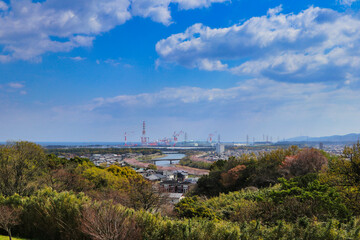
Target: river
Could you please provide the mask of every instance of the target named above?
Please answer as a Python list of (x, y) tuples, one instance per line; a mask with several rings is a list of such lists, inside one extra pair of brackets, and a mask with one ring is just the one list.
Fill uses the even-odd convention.
[[(168, 154), (164, 157), (155, 159), (153, 160), (170, 159), (174, 159), (176, 160), (171, 162), (174, 164), (178, 164), (180, 159), (181, 159), (187, 155), (183, 154), (175, 153), (177, 154)], [(166, 167), (167, 166), (171, 166), (170, 162), (169, 160), (166, 160), (162, 161), (157, 161), (155, 162), (157, 166), (162, 166)]]

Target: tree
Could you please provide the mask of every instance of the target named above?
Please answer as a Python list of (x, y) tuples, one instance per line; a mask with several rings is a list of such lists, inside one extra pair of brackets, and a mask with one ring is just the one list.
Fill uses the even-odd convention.
[(134, 219), (128, 212), (114, 205), (110, 202), (103, 202), (99, 204), (93, 204), (83, 209), (82, 218), (81, 231), (95, 240), (130, 240), (141, 239), (141, 232)]
[(35, 194), (30, 197), (23, 197), (22, 204), (23, 209), (21, 218), (22, 222), (22, 232), (26, 232), (26, 235), (30, 236), (35, 239), (57, 240), (78, 239), (83, 239), (83, 236), (79, 229), (81, 221), (81, 213), (82, 207), (86, 205), (90, 200), (85, 194), (81, 193), (76, 194), (72, 192), (66, 192), (66, 191), (58, 193), (50, 188), (46, 188), (36, 192)]
[(246, 166), (244, 165), (239, 165), (233, 168), (228, 171), (221, 174), (221, 183), (226, 187), (230, 187), (228, 186), (234, 185), (234, 183), (238, 180), (241, 175), (241, 172), (246, 169)]
[(359, 141), (355, 144), (354, 144), (352, 148), (350, 147), (345, 147), (343, 153), (343, 158), (344, 158), (349, 161), (350, 161), (351, 166), (348, 172), (349, 180), (355, 185), (360, 185), (360, 143)]
[(61, 169), (57, 170), (53, 170), (50, 174), (51, 178), (50, 184), (48, 183), (55, 190), (59, 192), (64, 191), (86, 192), (91, 190), (95, 188), (95, 184), (94, 184), (80, 175), (75, 173), (73, 173), (67, 169)]
[(155, 170), (157, 170), (157, 166), (154, 164), (149, 164), (147, 168), (153, 170), (157, 171)]
[(34, 143), (21, 141), (19, 142), (12, 142), (8, 143), (4, 146), (0, 147), (0, 193), (1, 193), (7, 196), (17, 193), (21, 195), (25, 195), (30, 193), (38, 187), (36, 181), (40, 175), (44, 173), (46, 157), (42, 148), (42, 147)]
[(9, 236), (9, 238), (10, 240), (12, 239), (11, 228), (19, 224), (20, 220), (19, 221), (20, 212), (19, 210), (11, 207), (2, 205), (1, 207), (0, 205), (0, 228), (6, 230)]
[(152, 209), (157, 210), (166, 202), (167, 196), (167, 195), (161, 192), (158, 186), (146, 180), (142, 179), (135, 179), (131, 181), (131, 186), (129, 194), (129, 203), (128, 205), (136, 210), (145, 209), (143, 210), (148, 210)]
[(319, 150), (312, 148), (305, 148), (298, 153), (294, 156), (287, 156), (282, 164), (282, 168), (289, 171), (290, 175), (295, 176), (302, 176), (311, 173), (319, 172), (323, 166), (323, 165), (327, 164), (327, 159)]

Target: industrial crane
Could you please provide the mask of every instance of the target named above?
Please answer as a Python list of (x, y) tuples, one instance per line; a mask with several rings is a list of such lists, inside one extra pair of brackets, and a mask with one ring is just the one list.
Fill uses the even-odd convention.
[(181, 131), (177, 133), (176, 131), (174, 132), (173, 137), (173, 142), (174, 142), (173, 146), (175, 146), (176, 145), (178, 141), (178, 137), (182, 134), (184, 134), (184, 133), (181, 129)]

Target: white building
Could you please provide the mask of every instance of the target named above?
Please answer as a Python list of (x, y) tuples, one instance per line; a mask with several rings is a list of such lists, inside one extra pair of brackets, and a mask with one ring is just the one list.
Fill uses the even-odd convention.
[(218, 143), (216, 146), (216, 153), (219, 155), (223, 154), (225, 151), (225, 146), (222, 144)]

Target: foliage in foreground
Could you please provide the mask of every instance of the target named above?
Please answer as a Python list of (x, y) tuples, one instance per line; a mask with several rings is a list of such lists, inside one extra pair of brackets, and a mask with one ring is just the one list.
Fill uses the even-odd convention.
[[(32, 197), (21, 197), (16, 195), (1, 199), (1, 205), (16, 206), (21, 210), (21, 221), (15, 232), (23, 237), (41, 239), (144, 239), (154, 240), (167, 239), (174, 239), (174, 235), (178, 239), (197, 239), (201, 240), (222, 239), (305, 239), (358, 239), (360, 231), (360, 219), (353, 218), (345, 224), (335, 220), (324, 222), (302, 218), (293, 223), (278, 220), (275, 224), (269, 225), (262, 224), (259, 220), (240, 223), (234, 223), (226, 221), (195, 218), (174, 220), (142, 210), (138, 211), (107, 201), (98, 202), (89, 200), (86, 196), (68, 192), (58, 193), (50, 189), (39, 191)], [(108, 230), (105, 234), (103, 230)]]
[[(7, 240), (10, 238), (7, 236), (0, 235), (0, 240)], [(12, 240), (27, 240), (23, 238), (22, 238), (12, 237)]]
[(316, 174), (310, 174), (302, 177), (294, 178), (290, 180), (282, 179), (279, 180), (281, 184), (271, 188), (267, 188), (259, 190), (244, 190), (227, 194), (222, 194), (218, 197), (214, 197), (209, 199), (203, 199), (197, 196), (188, 197), (179, 202), (176, 206), (175, 209), (179, 217), (191, 218), (198, 217), (213, 219), (219, 219), (237, 222), (241, 222), (257, 220), (272, 224), (279, 220), (285, 220), (290, 222), (294, 222), (303, 217), (310, 218), (314, 218), (325, 221), (330, 218), (335, 218), (343, 222), (351, 217), (351, 212), (343, 202), (341, 195), (336, 190), (336, 189), (325, 184), (320, 183)]
[[(60, 159), (53, 155), (45, 155), (40, 146), (26, 142), (17, 142), (0, 147), (0, 164), (5, 171), (0, 171), (0, 210), (0, 227), (10, 230), (17, 236), (33, 239), (81, 239), (175, 239), (270, 239), (360, 239), (359, 197), (360, 161), (360, 144), (345, 150), (342, 158), (335, 158), (313, 149), (300, 150), (294, 147), (284, 150), (278, 150), (258, 155), (245, 155), (238, 159), (232, 158), (228, 161), (219, 161), (212, 165), (210, 176), (202, 178), (199, 184), (198, 193), (202, 191), (208, 196), (218, 196), (208, 199), (203, 196), (194, 196), (186, 198), (176, 206), (177, 218), (164, 217), (159, 213), (158, 208), (162, 202), (159, 194), (152, 185), (131, 169), (117, 166), (106, 168), (95, 167), (87, 158)], [(8, 223), (6, 215), (15, 220)]]
[(220, 160), (211, 165), (209, 175), (204, 176), (199, 179), (197, 188), (195, 194), (210, 197), (217, 196), (221, 193), (226, 193), (240, 190), (247, 187), (254, 187), (261, 188), (268, 187), (277, 183), (279, 178), (284, 177), (288, 178), (305, 175), (309, 173), (314, 173), (320, 171), (323, 166), (327, 164), (327, 160), (323, 153), (315, 149), (299, 149), (295, 145), (286, 149), (277, 149), (270, 152), (263, 152), (258, 155), (252, 154), (245, 154), (238, 158), (230, 157), (227, 161)]

